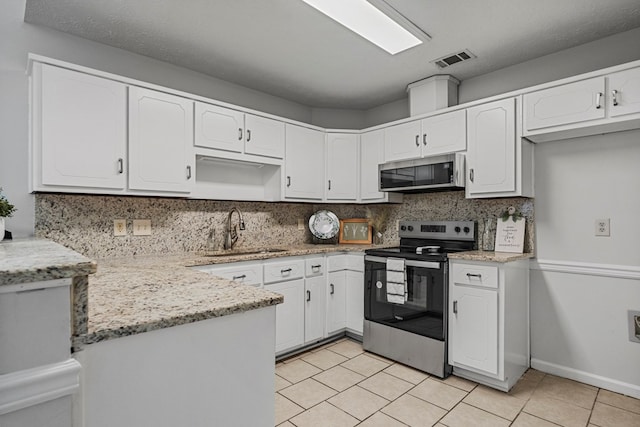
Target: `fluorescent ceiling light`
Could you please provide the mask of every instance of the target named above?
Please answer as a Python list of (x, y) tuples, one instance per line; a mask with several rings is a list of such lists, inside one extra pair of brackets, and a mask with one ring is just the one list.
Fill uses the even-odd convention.
[[(366, 0), (301, 0), (349, 29), (393, 55), (418, 45), (429, 39), (428, 35), (418, 28), (383, 1), (375, 1), (389, 14), (385, 13)], [(411, 32), (387, 15), (392, 14), (407, 27), (411, 27)], [(417, 37), (415, 33), (423, 37)]]

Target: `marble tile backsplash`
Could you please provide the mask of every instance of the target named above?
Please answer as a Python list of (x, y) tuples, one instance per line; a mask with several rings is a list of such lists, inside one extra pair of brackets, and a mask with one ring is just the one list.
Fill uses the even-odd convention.
[[(534, 208), (533, 199), (515, 198), (483, 200), (465, 199), (463, 191), (405, 195), (403, 204), (377, 205), (239, 202), (140, 197), (56, 194), (36, 193), (36, 236), (50, 239), (90, 257), (97, 258), (134, 255), (199, 251), (210, 249), (208, 239), (210, 232), (214, 232), (214, 249), (222, 249), (228, 213), (234, 205), (242, 211), (246, 226), (235, 247), (285, 246), (313, 242), (307, 224), (311, 214), (320, 209), (332, 210), (340, 218), (365, 218), (367, 207), (375, 214), (380, 209), (389, 209), (389, 219), (383, 241), (393, 243), (398, 241), (396, 225), (398, 220), (474, 220), (481, 224), (485, 218), (495, 218), (509, 206), (515, 206), (527, 219), (525, 251), (533, 251), (533, 232)], [(133, 236), (133, 219), (151, 219), (152, 231), (151, 236)], [(114, 219), (125, 219), (127, 223), (127, 236), (113, 237)], [(305, 230), (298, 230), (298, 219), (304, 219)]]

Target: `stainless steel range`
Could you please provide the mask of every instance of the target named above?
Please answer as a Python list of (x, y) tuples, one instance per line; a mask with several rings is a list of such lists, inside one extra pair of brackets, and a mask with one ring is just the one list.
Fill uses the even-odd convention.
[(448, 261), (447, 253), (473, 250), (475, 242), (475, 223), (471, 221), (401, 221), (399, 225), (400, 247), (385, 249), (372, 249), (365, 251), (365, 315), (363, 341), (364, 349), (445, 379), (451, 372), (447, 354)]

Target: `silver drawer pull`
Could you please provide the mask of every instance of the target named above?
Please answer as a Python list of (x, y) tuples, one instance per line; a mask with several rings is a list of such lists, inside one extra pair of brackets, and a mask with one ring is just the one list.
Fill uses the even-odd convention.
[(618, 106), (618, 98), (617, 100), (618, 91), (616, 90), (612, 90), (612, 102), (613, 106)]
[(468, 273), (466, 274), (468, 278), (475, 277), (480, 278), (483, 276), (480, 274), (476, 274)]
[(118, 173), (121, 174), (122, 174), (124, 170), (123, 163), (123, 159), (121, 158), (119, 158), (117, 162), (118, 166)]
[(423, 134), (423, 145), (426, 146), (427, 144), (427, 134), (425, 134), (427, 133)]
[(246, 142), (250, 142), (251, 138), (251, 130), (249, 129), (246, 130), (247, 136)]
[(474, 180), (474, 170), (475, 169), (471, 168), (469, 174), (470, 180), (473, 184)]
[(186, 168), (187, 172), (186, 178), (188, 179), (186, 180), (190, 180), (192, 176), (192, 173), (191, 166), (188, 165)]
[(238, 140), (242, 140), (243, 138), (243, 130), (244, 129), (240, 128), (237, 130), (239, 131)]
[(458, 303), (457, 301), (453, 301), (453, 313), (456, 314), (457, 314), (458, 310)]
[(307, 292), (307, 297), (306, 301), (308, 302), (311, 301), (311, 294), (310, 290), (305, 291)]
[(292, 268), (289, 268), (285, 269), (281, 269), (281, 274), (290, 273), (292, 270)]
[(237, 276), (233, 276), (233, 280), (243, 279), (246, 278), (246, 274), (244, 274)]
[(334, 286), (334, 284), (330, 284), (330, 294), (333, 295), (335, 291)]
[(289, 187), (291, 186), (291, 177), (289, 176), (287, 176), (287, 182), (286, 186)]
[(314, 269), (318, 269), (322, 266), (320, 265), (312, 265), (311, 268)]
[(420, 142), (419, 141), (420, 135), (416, 135), (415, 140), (416, 146), (418, 147), (420, 146)]
[(599, 91), (596, 95), (596, 109), (600, 109), (601, 107), (601, 101), (602, 93), (600, 92)]

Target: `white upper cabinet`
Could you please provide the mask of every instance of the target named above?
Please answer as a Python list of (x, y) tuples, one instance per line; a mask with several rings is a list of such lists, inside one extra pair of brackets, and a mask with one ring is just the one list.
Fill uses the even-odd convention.
[(521, 196), (533, 197), (533, 153), (532, 144), (519, 138), (519, 121), (517, 120), (518, 98), (510, 98), (496, 101), (467, 109), (468, 134), (466, 198), (503, 197)]
[(413, 121), (385, 128), (385, 153), (384, 162), (411, 159), (466, 150), (466, 115), (464, 109), (434, 116), (417, 121)]
[(121, 83), (37, 62), (34, 66), (32, 115), (33, 133), (33, 149), (35, 156), (33, 190), (47, 190), (47, 186), (77, 187), (122, 190), (126, 187), (127, 97), (126, 86)]
[(195, 113), (195, 145), (199, 147), (277, 158), (284, 158), (284, 123), (279, 121), (242, 112), (227, 108), (204, 103), (196, 102)]
[(417, 120), (388, 127), (384, 129), (384, 158), (385, 162), (395, 161), (421, 157), (422, 149), (420, 138), (421, 132), (421, 122)]
[(286, 128), (285, 148), (284, 189), (285, 199), (299, 199), (322, 200), (324, 195), (324, 169), (325, 165), (324, 132), (299, 126), (287, 124)]
[(282, 159), (284, 157), (285, 137), (285, 126), (283, 122), (267, 118), (249, 114), (245, 114), (245, 153)]
[(193, 146), (193, 101), (183, 98), (151, 90), (130, 86), (129, 93), (129, 187), (134, 190), (189, 193), (195, 176)]
[(466, 114), (464, 109), (452, 112), (426, 118), (421, 121), (422, 137), (422, 156), (443, 154), (465, 150), (467, 146), (466, 123)]
[(240, 153), (244, 151), (244, 113), (234, 110), (222, 107), (196, 102), (195, 105), (195, 145), (201, 147), (217, 149)]
[(608, 76), (608, 84), (610, 97), (608, 103), (610, 117), (618, 117), (640, 113), (640, 68), (636, 68), (615, 73)]
[(524, 94), (524, 136), (532, 141), (541, 142), (640, 128), (640, 68), (632, 68), (613, 72)]
[(605, 102), (604, 98), (605, 86), (605, 80), (603, 76), (594, 78), (526, 94), (524, 98), (524, 118), (527, 131), (597, 119), (605, 117)]
[(355, 134), (333, 133), (327, 134), (327, 183), (326, 200), (341, 200), (356, 201), (358, 194), (359, 158), (359, 135)]
[(379, 174), (378, 165), (384, 163), (384, 129), (373, 131), (361, 134), (360, 177), (360, 196), (362, 201), (382, 201), (387, 193), (379, 192)]

